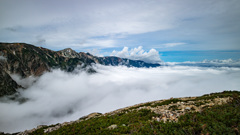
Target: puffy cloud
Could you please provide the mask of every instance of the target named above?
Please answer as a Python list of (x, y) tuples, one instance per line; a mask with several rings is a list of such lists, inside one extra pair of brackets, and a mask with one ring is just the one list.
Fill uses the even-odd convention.
[(18, 102), (10, 101), (3, 102), (3, 98), (0, 98), (0, 131), (9, 132), (15, 132), (33, 128), (38, 125), (51, 124), (68, 121), (75, 120), (83, 116), (93, 112), (99, 112), (103, 113), (131, 105), (154, 100), (166, 99), (173, 97), (199, 96), (207, 93), (218, 92), (225, 90), (240, 90), (240, 68), (207, 68), (199, 67), (177, 66), (170, 66), (146, 69), (148, 68), (138, 68), (116, 67), (96, 65), (94, 68), (99, 73), (92, 74), (88, 74), (84, 72), (67, 73), (60, 70), (54, 70), (41, 76), (35, 83), (26, 90), (19, 90), (22, 97), (28, 99), (27, 102), (20, 104)]
[(128, 47), (124, 47), (122, 51), (118, 51), (114, 50), (111, 54), (113, 56), (121, 57), (122, 58), (126, 58), (134, 60), (140, 60), (150, 63), (157, 63), (161, 62), (160, 55), (159, 57), (159, 52), (157, 50), (153, 49), (149, 50), (149, 52), (146, 52), (146, 51), (142, 49), (144, 48), (142, 46), (138, 46), (140, 47), (129, 50)]

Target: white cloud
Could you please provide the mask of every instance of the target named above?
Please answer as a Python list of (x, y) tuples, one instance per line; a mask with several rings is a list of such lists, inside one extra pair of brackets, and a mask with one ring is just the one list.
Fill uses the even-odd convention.
[(203, 67), (238, 67), (239, 69), (240, 65), (240, 59), (236, 60), (229, 59), (221, 60), (216, 59), (214, 60), (205, 60), (198, 62), (189, 61), (183, 62), (167, 62), (164, 64), (170, 65), (174, 66), (173, 65), (190, 66)]
[(153, 49), (152, 49), (147, 52), (145, 50), (144, 51), (142, 46), (137, 47), (139, 48), (133, 48), (135, 49), (128, 50), (128, 47), (124, 47), (122, 51), (118, 51), (114, 50), (111, 54), (113, 56), (121, 57), (122, 58), (126, 58), (134, 60), (140, 60), (150, 63), (157, 63), (161, 62), (160, 55), (159, 57), (159, 52), (157, 50)]
[[(67, 47), (76, 45), (80, 48), (85, 48), (94, 46), (97, 47), (112, 47), (114, 40), (103, 40), (93, 41), (92, 37), (100, 36), (123, 35), (136, 34), (150, 32), (158, 30), (168, 29), (172, 27), (168, 21), (169, 19), (164, 15), (154, 15), (160, 10), (166, 10), (158, 7), (150, 7), (151, 3), (141, 1), (141, 5), (137, 5), (132, 1), (120, 2), (104, 0), (100, 2), (96, 1), (92, 2), (86, 2), (73, 0), (68, 3), (56, 1), (52, 2), (46, 1), (26, 1), (12, 4), (11, 2), (3, 2), (0, 5), (0, 11), (2, 11), (0, 17), (4, 18), (0, 26), (0, 40), (6, 42), (26, 42), (41, 45), (43, 44), (52, 47), (60, 46), (65, 46)], [(13, 33), (11, 30), (17, 26), (22, 27)], [(88, 40), (88, 42), (84, 44), (78, 44), (84, 40)], [(42, 37), (40, 42), (38, 37)], [(160, 19), (162, 23), (158, 23)], [(10, 10), (12, 12), (5, 12)], [(144, 4), (144, 6), (140, 6)]]
[(16, 74), (10, 74), (11, 78), (15, 81), (20, 85), (24, 87), (25, 88), (27, 88), (31, 86), (31, 84), (32, 86), (34, 82), (37, 81), (38, 77), (32, 76), (27, 77), (29, 78), (23, 78)]
[[(0, 15), (5, 19), (0, 27), (7, 27), (11, 28), (16, 26), (33, 27), (45, 25), (53, 25), (59, 29), (57, 30), (65, 30), (70, 28), (71, 31), (82, 31), (86, 34), (94, 35), (102, 33), (102, 35), (114, 33), (124, 33), (135, 34), (154, 31), (158, 30), (171, 28), (173, 26), (168, 22), (171, 20), (168, 16), (164, 14), (160, 14), (156, 15), (157, 12), (163, 12), (167, 10), (167, 8), (163, 6), (161, 7), (154, 5), (157, 2), (138, 1), (139, 5), (135, 3), (137, 1), (122, 1), (116, 2), (106, 0), (99, 2), (98, 1), (88, 2), (78, 1), (72, 0), (71, 2), (67, 3), (56, 1), (51, 2), (45, 1), (37, 2), (39, 1), (29, 1), (21, 2), (17, 3), (18, 7), (14, 6), (11, 2), (2, 2), (1, 10), (11, 10), (11, 12), (4, 12), (5, 14)], [(158, 3), (158, 4), (167, 5), (167, 3), (162, 2)], [(18, 22), (14, 21), (15, 19), (19, 19)], [(24, 15), (25, 19), (20, 19)], [(7, 15), (13, 17), (11, 18), (7, 17)], [(20, 13), (18, 9), (22, 9)], [(33, 11), (35, 12), (29, 12), (29, 10)], [(53, 5), (56, 8), (52, 8)], [(28, 9), (24, 8), (28, 7)]]
[[(239, 30), (240, 28), (237, 22), (239, 22), (239, 1), (235, 0), (230, 1), (218, 0), (214, 0), (193, 2), (190, 0), (185, 0), (181, 1), (175, 0), (171, 1), (157, 0), (148, 1), (144, 0), (136, 0), (126, 1), (128, 0), (114, 1), (105, 0), (99, 1), (95, 0), (91, 1), (82, 1), (72, 0), (67, 2), (61, 1), (52, 1), (50, 2), (45, 0), (39, 1), (17, 1), (13, 2), (5, 1), (0, 1), (0, 16), (1, 20), (0, 25), (0, 40), (4, 42), (26, 42), (31, 43), (44, 44), (50, 47), (60, 46), (61, 48), (65, 48), (75, 44), (77, 44), (81, 47), (86, 48), (88, 44), (86, 46), (82, 46), (78, 43), (85, 39), (89, 39), (98, 36), (124, 35), (127, 37), (130, 35), (134, 35), (138, 36), (140, 34), (162, 31), (162, 35), (155, 35), (149, 37), (155, 37), (154, 42), (163, 40), (170, 41), (176, 41), (193, 40), (197, 42), (202, 41), (213, 41), (211, 49), (215, 47), (222, 49), (231, 47), (235, 48), (239, 46), (235, 43), (239, 43)], [(218, 44), (214, 45), (215, 42), (225, 44), (224, 47)], [(138, 37), (135, 42), (138, 42), (141, 37)], [(152, 44), (146, 43), (148, 46)], [(228, 47), (225, 43), (229, 43)], [(36, 37), (42, 37), (39, 39)]]
[(100, 53), (101, 50), (97, 49), (87, 49), (86, 51), (95, 56), (102, 57), (103, 57), (105, 56)]
[(92, 47), (105, 48), (114, 47), (115, 41), (110, 39), (88, 39), (83, 42), (79, 44), (81, 45), (79, 46), (88, 47)]
[(79, 72), (76, 74), (68, 73), (58, 70), (54, 70), (41, 76), (33, 85), (26, 90), (20, 90), (21, 96), (30, 99), (26, 102), (22, 104), (12, 102), (3, 102), (0, 99), (0, 131), (9, 132), (15, 132), (33, 128), (38, 125), (47, 124), (51, 124), (73, 120), (75, 120), (83, 116), (93, 112), (99, 112), (103, 113), (131, 105), (154, 100), (166, 99), (174, 97), (198, 96), (213, 92), (219, 92), (225, 90), (240, 90), (240, 68), (208, 68), (175, 66), (152, 68), (138, 68), (116, 67), (96, 65), (94, 68), (98, 71), (98, 73), (90, 75), (84, 72)]
[(180, 43), (170, 43), (162, 44), (166, 47), (172, 47), (181, 45), (185, 45), (187, 43), (178, 42)]

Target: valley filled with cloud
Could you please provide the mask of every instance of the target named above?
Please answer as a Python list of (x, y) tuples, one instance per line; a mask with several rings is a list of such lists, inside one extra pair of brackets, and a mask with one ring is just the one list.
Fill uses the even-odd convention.
[[(66, 1), (58, 0), (48, 0), (34, 1), (30, 0), (18, 1), (0, 0), (0, 7), (0, 59), (0, 93), (1, 89), (4, 97), (0, 97), (0, 132), (13, 133), (34, 128), (40, 125), (47, 125), (72, 121), (94, 112), (104, 113), (125, 107), (145, 102), (179, 97), (198, 96), (215, 92), (221, 92), (225, 90), (240, 90), (240, 24), (240, 0), (202, 0), (198, 1), (188, 0), (173, 0), (169, 1), (163, 0), (123, 0), (119, 1), (107, 0), (70, 0)], [(154, 68), (134, 68), (136, 67), (156, 67)], [(16, 92), (16, 88), (18, 93), (14, 95), (9, 95)], [(125, 65), (131, 67), (118, 66)], [(92, 64), (98, 63), (103, 65)]]
[(24, 99), (27, 99), (26, 102), (21, 102), (10, 100), (7, 97), (1, 98), (0, 107), (0, 131), (9, 132), (16, 132), (37, 127), (39, 125), (46, 125), (60, 123), (77, 119), (90, 113), (95, 112), (105, 113), (120, 108), (144, 102), (171, 98), (172, 97), (176, 97), (199, 96), (207, 93), (216, 92), (220, 92), (226, 90), (239, 90), (240, 86), (240, 68), (234, 67), (210, 67), (188, 66), (171, 65), (154, 68), (137, 68), (120, 66), (112, 67), (114, 66), (93, 65), (93, 68), (98, 72), (93, 74), (86, 73), (85, 71), (77, 70), (73, 73), (69, 73), (59, 70), (53, 70), (52, 72), (48, 72), (37, 78), (33, 77), (22, 79), (16, 75), (11, 75), (18, 83), (28, 87), (26, 90), (19, 89), (20, 97)]

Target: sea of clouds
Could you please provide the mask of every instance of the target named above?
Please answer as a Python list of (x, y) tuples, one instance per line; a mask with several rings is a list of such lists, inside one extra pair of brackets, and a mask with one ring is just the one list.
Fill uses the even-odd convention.
[(9, 98), (5, 97), (0, 99), (0, 131), (9, 132), (11, 133), (33, 128), (37, 127), (39, 125), (46, 125), (64, 122), (67, 121), (76, 120), (83, 116), (93, 112), (98, 112), (103, 113), (124, 107), (144, 102), (171, 98), (172, 97), (177, 97), (198, 96), (214, 92), (220, 92), (226, 90), (240, 90), (240, 68), (234, 67), (212, 67), (184, 66), (174, 65), (170, 66), (169, 65), (155, 68), (130, 68), (122, 66), (110, 66), (94, 65), (93, 68), (98, 72), (93, 74), (89, 74), (84, 71), (77, 70), (73, 73), (69, 73), (59, 70), (54, 70), (51, 72), (47, 72), (38, 78), (32, 77), (23, 79), (15, 75), (11, 75), (18, 83), (29, 87), (25, 90), (19, 89), (20, 97), (29, 99), (26, 102), (22, 103), (16, 101), (6, 100)]
[(168, 66), (166, 65), (173, 66), (190, 66), (205, 67), (214, 68), (225, 67), (229, 67), (240, 68), (240, 59), (232, 60), (234, 59), (229, 59), (221, 60), (216, 59), (212, 60), (206, 60), (195, 62), (191, 61), (181, 62), (166, 62), (161, 64)]

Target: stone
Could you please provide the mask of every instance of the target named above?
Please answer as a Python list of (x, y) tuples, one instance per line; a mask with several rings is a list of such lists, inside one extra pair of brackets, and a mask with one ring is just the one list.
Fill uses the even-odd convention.
[(65, 122), (61, 124), (61, 126), (65, 126), (69, 124), (69, 122)]
[(119, 127), (115, 124), (112, 125), (107, 128), (110, 129), (111, 129), (111, 130), (116, 128)]

